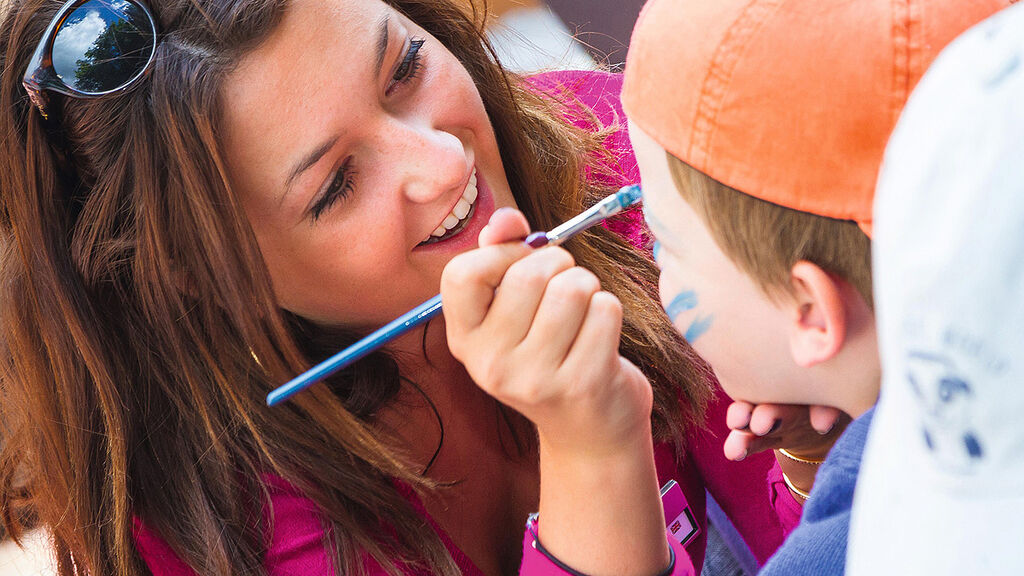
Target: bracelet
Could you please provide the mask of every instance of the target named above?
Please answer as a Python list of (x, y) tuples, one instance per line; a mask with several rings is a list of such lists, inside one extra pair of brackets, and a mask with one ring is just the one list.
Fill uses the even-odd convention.
[[(539, 515), (536, 513), (532, 513), (527, 520), (527, 528), (533, 538), (533, 547), (561, 570), (573, 576), (587, 576), (586, 574), (578, 571), (568, 566), (549, 552), (541, 543), (535, 527), (537, 523)], [(671, 576), (674, 571), (676, 560), (675, 552), (670, 543), (670, 561), (668, 567), (663, 571), (656, 576)]]
[(810, 493), (801, 489), (797, 487), (787, 475), (783, 471), (782, 476), (784, 481), (786, 485), (792, 492), (806, 501), (810, 499)]
[(807, 458), (795, 455), (783, 448), (776, 449), (783, 455), (788, 458), (795, 461), (807, 464), (816, 465), (822, 464), (825, 460), (824, 458), (818, 459)]

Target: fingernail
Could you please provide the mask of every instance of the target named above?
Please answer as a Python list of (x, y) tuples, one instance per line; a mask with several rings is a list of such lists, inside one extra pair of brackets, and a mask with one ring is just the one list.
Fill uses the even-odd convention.
[(828, 429), (824, 431), (818, 431), (819, 435), (823, 435), (821, 436), (827, 435), (833, 430), (839, 419), (837, 418), (838, 419), (834, 420)]
[(744, 450), (744, 451), (739, 458), (734, 461), (741, 461), (745, 459), (748, 456), (749, 452), (748, 450)]
[(782, 423), (780, 419), (775, 419), (770, 429), (766, 431), (758, 433), (755, 432), (756, 435), (762, 437), (777, 431), (780, 427)]
[(493, 212), (491, 217), (492, 219), (496, 216), (500, 214), (508, 213), (518, 211), (514, 208), (508, 206), (499, 208)]

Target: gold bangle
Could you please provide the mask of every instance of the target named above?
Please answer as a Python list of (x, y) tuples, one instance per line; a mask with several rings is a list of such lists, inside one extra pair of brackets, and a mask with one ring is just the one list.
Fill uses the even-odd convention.
[(777, 448), (778, 452), (790, 459), (798, 462), (815, 465), (819, 465), (825, 461), (825, 458), (817, 459), (807, 458), (795, 455), (783, 448)]
[(784, 481), (787, 486), (792, 492), (806, 501), (810, 499), (810, 493), (803, 490), (795, 486), (795, 485), (787, 475), (783, 471), (782, 476)]

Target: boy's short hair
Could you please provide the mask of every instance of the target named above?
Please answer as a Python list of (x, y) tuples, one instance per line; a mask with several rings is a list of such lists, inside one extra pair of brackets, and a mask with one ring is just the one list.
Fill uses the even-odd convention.
[(788, 208), (748, 195), (719, 182), (666, 152), (671, 174), (678, 191), (700, 217), (723, 252), (770, 296), (775, 297), (791, 293), (790, 270), (798, 261), (807, 261), (850, 283), (873, 309), (871, 265), (871, 241), (856, 222), (831, 218)]

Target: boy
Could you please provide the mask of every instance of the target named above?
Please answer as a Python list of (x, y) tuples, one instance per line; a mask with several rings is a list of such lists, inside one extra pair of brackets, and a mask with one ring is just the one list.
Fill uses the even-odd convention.
[(959, 33), (1006, 5), (1007, 1), (931, 0), (927, 2), (866, 0), (855, 2), (717, 0), (703, 3), (655, 0), (647, 4), (634, 32), (627, 63), (623, 99), (645, 192), (645, 214), (657, 241), (655, 254), (661, 268), (661, 298), (673, 322), (714, 370), (724, 389), (735, 399), (755, 403), (827, 405), (838, 408), (855, 418), (823, 463), (819, 453), (795, 450), (778, 454), (788, 487), (806, 500), (818, 469), (816, 487), (804, 509), (802, 522), (762, 573), (826, 574), (843, 572), (849, 511), (860, 458), (881, 381), (871, 287), (870, 235), (873, 190), (885, 143), (910, 90), (939, 50)]

